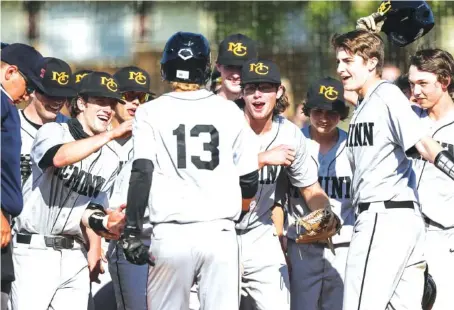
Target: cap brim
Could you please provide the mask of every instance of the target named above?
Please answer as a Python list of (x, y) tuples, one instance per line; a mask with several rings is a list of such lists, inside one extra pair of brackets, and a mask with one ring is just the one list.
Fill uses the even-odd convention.
[(94, 92), (81, 90), (80, 92), (79, 90), (79, 95), (85, 95), (95, 97), (99, 97), (115, 99), (120, 103), (122, 104), (126, 104), (126, 103), (121, 97), (119, 94), (103, 92)]
[(236, 66), (241, 67), (249, 60), (247, 59), (229, 59), (219, 58), (217, 61), (218, 64), (228, 66)]
[(280, 80), (275, 80), (263, 78), (255, 78), (253, 79), (252, 79), (244, 81), (242, 79), (241, 83), (244, 85), (247, 84), (260, 83), (264, 83), (279, 84), (280, 86), (281, 82)]
[(134, 86), (135, 87), (119, 88), (119, 92), (121, 93), (133, 91), (134, 92), (141, 92), (151, 94), (153, 93), (148, 89), (146, 87)]

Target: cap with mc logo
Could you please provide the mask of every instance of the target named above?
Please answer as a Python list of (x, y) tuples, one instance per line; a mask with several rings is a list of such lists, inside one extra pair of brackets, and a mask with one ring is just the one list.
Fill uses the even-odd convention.
[(119, 91), (120, 93), (132, 91), (137, 92), (149, 93), (155, 95), (150, 90), (151, 78), (148, 72), (135, 66), (130, 66), (119, 69), (113, 76), (119, 83)]
[(43, 93), (48, 96), (55, 97), (72, 97), (76, 96), (76, 92), (74, 88), (74, 81), (71, 69), (69, 65), (64, 61), (60, 59), (51, 57), (44, 57), (44, 68), (42, 69), (40, 74), (41, 82), (38, 86), (39, 91)]
[(80, 83), (78, 93), (80, 95), (85, 95), (95, 97), (100, 97), (116, 99), (122, 104), (126, 103), (122, 99), (121, 95), (119, 91), (119, 83), (114, 77), (109, 74), (105, 72), (99, 72), (95, 71), (90, 73), (83, 77)]
[(309, 108), (321, 109), (326, 110), (332, 110), (340, 112), (345, 110), (346, 107), (344, 99), (344, 90), (343, 86), (341, 82), (335, 79), (330, 77), (326, 77), (319, 80), (312, 84), (309, 89), (307, 95), (307, 101), (306, 106)]
[(235, 34), (229, 36), (222, 41), (219, 46), (218, 56), (217, 61), (218, 64), (230, 66), (242, 66), (247, 60), (252, 59), (257, 57), (257, 49), (256, 44), (253, 40), (246, 36), (242, 34)]
[(273, 62), (269, 60), (257, 59), (253, 59), (246, 62), (243, 66), (241, 72), (241, 84), (260, 83), (264, 83), (281, 84), (281, 77), (279, 69), (277, 65)]

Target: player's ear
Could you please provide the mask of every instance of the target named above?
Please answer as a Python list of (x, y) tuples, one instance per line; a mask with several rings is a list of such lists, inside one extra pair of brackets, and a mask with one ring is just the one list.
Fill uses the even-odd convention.
[(372, 70), (376, 69), (378, 63), (378, 59), (375, 57), (371, 57), (373, 58), (369, 58), (367, 62), (367, 67), (369, 71), (374, 71)]
[(284, 95), (285, 91), (285, 86), (281, 85), (278, 88), (276, 96), (277, 101), (278, 100)]
[(80, 111), (84, 111), (86, 107), (86, 103), (82, 97), (78, 97), (76, 103), (77, 107), (79, 110)]
[(221, 67), (223, 66), (218, 63), (215, 64), (217, 70), (220, 72), (221, 72)]

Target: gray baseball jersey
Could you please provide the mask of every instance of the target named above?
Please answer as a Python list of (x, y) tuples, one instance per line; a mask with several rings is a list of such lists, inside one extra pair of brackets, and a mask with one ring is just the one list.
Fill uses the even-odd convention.
[[(298, 188), (307, 187), (317, 182), (317, 168), (308, 151), (307, 140), (298, 127), (283, 117), (277, 116), (273, 121), (271, 130), (263, 135), (259, 136), (260, 142), (260, 152), (266, 151), (283, 144), (293, 147), (296, 153), (295, 159), (289, 167), (285, 169), (292, 185)], [(259, 173), (259, 187), (254, 201), (251, 203), (250, 210), (244, 217), (242, 221), (237, 225), (237, 229), (249, 229), (258, 226), (263, 222), (259, 220), (264, 216), (270, 218), (271, 208), (276, 200), (280, 200), (275, 196), (277, 185), (284, 168), (281, 166), (263, 166)]]
[(241, 191), (238, 177), (258, 169), (258, 149), (255, 136), (245, 119), (243, 114), (232, 101), (229, 101), (206, 90), (187, 92), (173, 92), (162, 95), (151, 104), (144, 104), (137, 109), (133, 130), (134, 159), (150, 159), (154, 165), (153, 177), (149, 202), (151, 223), (173, 222), (186, 223), (225, 219), (232, 220), (238, 218), (241, 211)]
[[(454, 193), (452, 190), (452, 180), (432, 164), (428, 162), (421, 157), (414, 160), (414, 168), (416, 176), (418, 193), (423, 213), (432, 220), (446, 227), (454, 227)], [(420, 126), (435, 140), (439, 142), (441, 146), (452, 154), (454, 154), (454, 137), (453, 133), (454, 127), (454, 111), (437, 121), (431, 120), (426, 111), (417, 106), (413, 106), (413, 109), (421, 120)]]
[(90, 202), (98, 203), (106, 208), (108, 207), (108, 191), (112, 185), (118, 169), (119, 157), (110, 147), (106, 146), (77, 163), (60, 168), (51, 167), (41, 170), (38, 164), (49, 149), (57, 145), (75, 141), (69, 131), (67, 124), (49, 123), (41, 127), (38, 131), (30, 154), (32, 162), (32, 175), (25, 183), (23, 188), (24, 202), (24, 208), (16, 223), (15, 231), (49, 235), (56, 235), (61, 234), (74, 235), (83, 241), (80, 224), (83, 213)]
[(25, 118), (23, 110), (19, 110), (19, 114), (21, 125), (21, 138), (22, 142), (21, 151), (21, 160), (20, 158), (21, 166), (21, 175), (22, 187), (25, 182), (31, 174), (32, 170), (31, 166), (30, 150), (31, 152), (33, 142), (36, 136), (36, 134), (40, 126), (36, 126)]
[(357, 106), (350, 122), (347, 143), (347, 153), (353, 170), (352, 189), (353, 204), (381, 201), (417, 201), (415, 189), (415, 182), (410, 160), (406, 156), (405, 152), (414, 146), (424, 135), (419, 119), (412, 110), (408, 100), (396, 85), (383, 81), (370, 88), (362, 101)]
[[(347, 133), (339, 128), (339, 138), (336, 144), (327, 153), (323, 155), (319, 153), (319, 144), (310, 138), (309, 126), (302, 129), (302, 131), (307, 140), (308, 151), (313, 161), (317, 164), (318, 170), (318, 181), (325, 192), (329, 197), (333, 212), (337, 214), (341, 220), (343, 226), (340, 234), (333, 237), (333, 244), (344, 243), (350, 241), (355, 221), (355, 212), (352, 205), (351, 188), (352, 172), (345, 149), (346, 145)], [(288, 189), (288, 224), (287, 237), (291, 239), (296, 239), (296, 231), (293, 225), (297, 219), (311, 212), (301, 195), (298, 188), (291, 186)]]

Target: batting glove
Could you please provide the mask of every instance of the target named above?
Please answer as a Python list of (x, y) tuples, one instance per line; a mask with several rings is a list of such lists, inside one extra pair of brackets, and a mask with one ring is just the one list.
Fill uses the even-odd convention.
[(375, 12), (370, 15), (365, 17), (363, 17), (358, 19), (356, 25), (356, 29), (363, 29), (369, 31), (373, 33), (378, 33), (380, 32), (385, 20), (385, 18), (383, 14), (378, 12)]
[(126, 259), (131, 263), (137, 265), (144, 265), (148, 263), (149, 265), (154, 266), (155, 264), (154, 259), (149, 252), (149, 247), (143, 244), (142, 240), (140, 238), (140, 230), (133, 229), (126, 227), (124, 233), (119, 241), (119, 242), (122, 247)]

